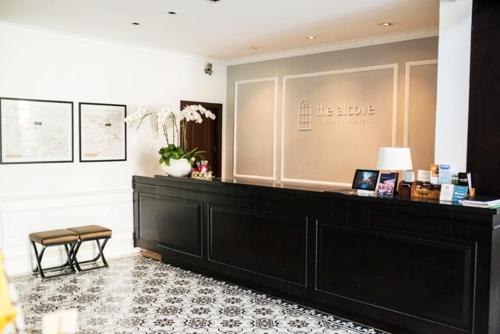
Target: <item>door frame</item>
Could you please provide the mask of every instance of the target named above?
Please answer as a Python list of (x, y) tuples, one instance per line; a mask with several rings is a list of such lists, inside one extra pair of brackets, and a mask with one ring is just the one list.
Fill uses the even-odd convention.
[[(220, 115), (216, 115), (217, 139), (217, 144), (216, 142), (218, 161), (218, 167), (219, 175), (216, 175), (217, 177), (222, 178), (223, 166), (223, 154), (222, 149), (223, 135), (223, 114), (224, 112), (222, 103), (202, 102), (198, 101), (184, 100), (180, 100), (180, 105), (181, 111), (185, 106), (192, 105), (200, 105), (207, 109), (213, 111), (214, 107), (220, 110)], [(180, 133), (180, 138), (183, 138), (183, 133)]]

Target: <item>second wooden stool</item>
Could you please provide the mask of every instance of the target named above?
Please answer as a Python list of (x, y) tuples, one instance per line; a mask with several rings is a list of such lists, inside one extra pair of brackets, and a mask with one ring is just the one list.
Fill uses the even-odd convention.
[[(103, 251), (108, 241), (112, 235), (112, 230), (102, 226), (96, 225), (88, 225), (84, 226), (74, 227), (67, 229), (79, 235), (79, 239), (72, 253), (72, 261), (78, 270), (79, 271), (86, 271), (105, 267), (109, 266), (104, 256)], [(79, 250), (82, 244), (88, 241), (95, 241), (97, 245), (98, 251), (98, 255), (94, 259), (82, 261), (78, 261), (77, 256)], [(100, 266), (99, 265), (88, 268), (82, 269), (80, 264), (91, 263), (97, 263), (100, 258), (104, 264)]]

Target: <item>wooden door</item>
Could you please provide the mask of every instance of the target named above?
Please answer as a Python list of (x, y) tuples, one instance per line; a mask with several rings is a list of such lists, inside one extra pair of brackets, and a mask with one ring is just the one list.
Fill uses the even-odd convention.
[(202, 154), (208, 162), (216, 178), (221, 176), (222, 132), (222, 104), (188, 101), (181, 101), (181, 109), (189, 105), (201, 105), (215, 114), (216, 118), (215, 120), (204, 118), (202, 123), (198, 124), (194, 122), (187, 123), (186, 134), (187, 148), (190, 149), (196, 148), (206, 152)]

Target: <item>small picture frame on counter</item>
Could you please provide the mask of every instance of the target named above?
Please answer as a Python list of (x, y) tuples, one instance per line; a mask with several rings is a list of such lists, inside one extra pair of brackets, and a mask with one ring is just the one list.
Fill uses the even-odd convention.
[(397, 173), (381, 173), (378, 185), (377, 192), (377, 196), (379, 197), (392, 198), (395, 194), (398, 183), (398, 178), (399, 174)]

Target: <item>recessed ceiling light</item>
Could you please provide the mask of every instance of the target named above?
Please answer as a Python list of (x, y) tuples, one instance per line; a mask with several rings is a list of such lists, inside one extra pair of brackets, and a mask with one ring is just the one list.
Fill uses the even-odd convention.
[(139, 22), (132, 22), (132, 25), (137, 26), (141, 25), (140, 24)]
[(307, 38), (307, 39), (312, 40), (316, 39), (316, 36), (314, 35), (309, 35)]
[(172, 15), (176, 15), (178, 13), (174, 11), (169, 11), (168, 14)]
[(395, 24), (391, 22), (383, 22), (379, 24), (379, 26), (386, 27), (392, 26)]
[(207, 1), (215, 3), (221, 1), (219, 0), (207, 0)]

